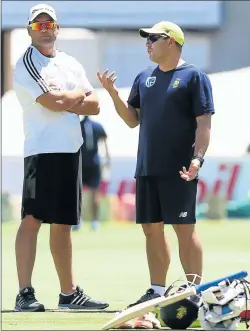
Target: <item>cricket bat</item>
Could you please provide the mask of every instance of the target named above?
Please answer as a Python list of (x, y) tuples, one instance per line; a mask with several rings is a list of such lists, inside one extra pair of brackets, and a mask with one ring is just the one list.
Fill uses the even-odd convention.
[(225, 280), (232, 281), (236, 279), (241, 279), (247, 277), (248, 274), (245, 270), (240, 272), (236, 273), (216, 280), (199, 285), (188, 288), (180, 292), (172, 294), (166, 297), (164, 296), (141, 303), (126, 309), (121, 312), (112, 319), (102, 326), (102, 330), (107, 330), (115, 328), (121, 324), (139, 316), (142, 316), (147, 313), (153, 311), (158, 308), (162, 308), (163, 307), (174, 303), (189, 297), (193, 295), (198, 294), (213, 286), (217, 286), (221, 282)]

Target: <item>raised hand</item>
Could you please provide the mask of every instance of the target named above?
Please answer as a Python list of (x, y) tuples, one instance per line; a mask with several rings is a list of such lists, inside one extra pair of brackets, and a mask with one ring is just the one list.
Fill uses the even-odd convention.
[(109, 69), (106, 69), (102, 75), (98, 69), (97, 74), (98, 79), (104, 88), (111, 94), (114, 92), (118, 93), (118, 91), (114, 84), (115, 80), (116, 82), (117, 77), (115, 76), (115, 72), (113, 72), (109, 73)]

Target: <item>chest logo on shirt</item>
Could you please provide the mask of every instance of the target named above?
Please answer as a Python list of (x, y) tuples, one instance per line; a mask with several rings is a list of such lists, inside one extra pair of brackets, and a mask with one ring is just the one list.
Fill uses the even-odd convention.
[(148, 88), (153, 86), (154, 85), (156, 81), (156, 77), (148, 77), (145, 84)]
[(181, 79), (180, 78), (176, 78), (172, 86), (173, 88), (177, 88), (179, 86)]

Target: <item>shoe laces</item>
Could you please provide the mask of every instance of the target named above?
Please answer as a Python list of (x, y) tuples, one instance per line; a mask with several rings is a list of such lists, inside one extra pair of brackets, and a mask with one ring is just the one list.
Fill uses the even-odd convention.
[(153, 295), (155, 294), (154, 290), (150, 288), (150, 289), (147, 290), (146, 294), (143, 295), (139, 301), (144, 302), (144, 301), (148, 301), (148, 300), (152, 299)]
[(84, 293), (83, 289), (81, 289), (78, 285), (76, 288), (77, 297), (78, 296), (86, 298), (86, 301), (90, 299), (90, 297)]
[(31, 300), (36, 300), (35, 297), (35, 290), (32, 288), (26, 288), (22, 290), (20, 294), (20, 296), (22, 296), (26, 301)]

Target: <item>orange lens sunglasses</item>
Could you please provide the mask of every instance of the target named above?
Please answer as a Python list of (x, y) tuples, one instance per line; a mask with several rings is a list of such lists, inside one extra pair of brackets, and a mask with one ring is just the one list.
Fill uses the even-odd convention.
[(45, 22), (34, 22), (29, 25), (30, 26), (32, 30), (40, 31), (44, 29), (54, 29), (58, 27), (59, 25), (57, 23), (49, 21)]

